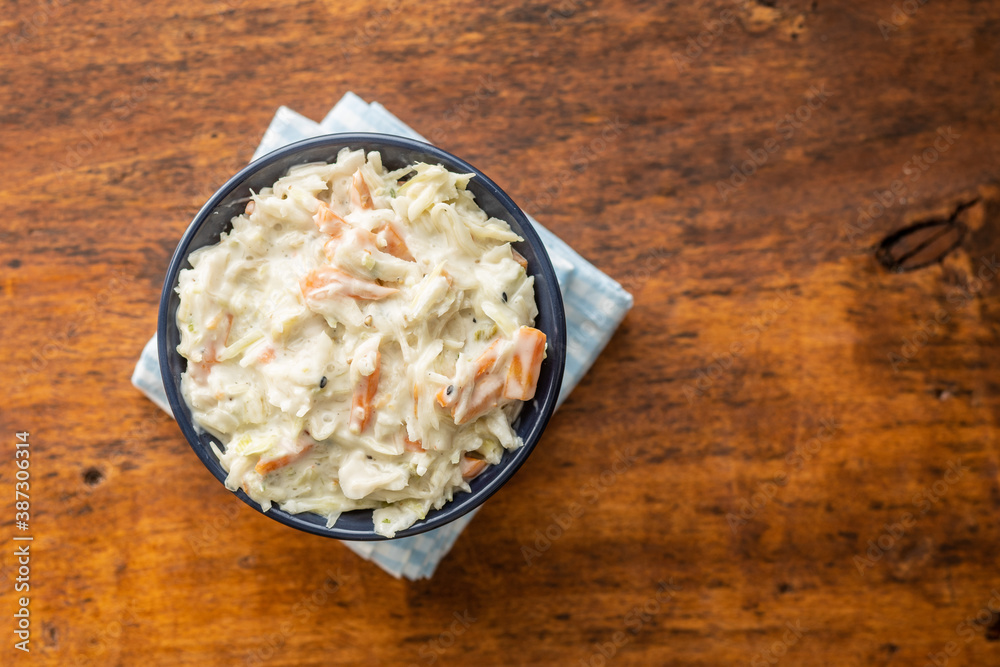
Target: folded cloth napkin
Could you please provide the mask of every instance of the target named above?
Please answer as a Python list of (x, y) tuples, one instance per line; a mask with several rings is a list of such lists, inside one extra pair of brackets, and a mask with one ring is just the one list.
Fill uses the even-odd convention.
[[(585, 260), (560, 239), (529, 217), (546, 247), (556, 272), (563, 296), (567, 320), (567, 355), (564, 377), (559, 398), (560, 404), (592, 365), (632, 305), (632, 297), (619, 284)], [(253, 157), (255, 159), (293, 142), (320, 135), (343, 132), (372, 132), (402, 136), (427, 141), (376, 102), (369, 104), (353, 93), (347, 93), (319, 124), (285, 107), (279, 108)], [(476, 512), (470, 512), (461, 518), (434, 530), (415, 536), (377, 542), (341, 542), (362, 557), (372, 561), (394, 576), (414, 580), (430, 577)], [(132, 377), (133, 384), (165, 411), (171, 413), (160, 378), (155, 335), (145, 346)]]

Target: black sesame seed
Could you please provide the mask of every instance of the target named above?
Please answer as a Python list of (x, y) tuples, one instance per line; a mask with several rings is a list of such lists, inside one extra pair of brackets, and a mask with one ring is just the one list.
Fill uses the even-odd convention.
[(327, 383), (327, 379), (326, 376), (323, 376), (320, 381), (319, 386), (321, 389), (325, 387)]
[(508, 300), (508, 297), (505, 291), (502, 294), (502, 299), (505, 304)]
[(449, 385), (446, 390), (446, 395), (451, 395), (454, 391), (454, 387), (453, 385)]
[(474, 317), (472, 321), (474, 322), (472, 323), (477, 323), (477, 321), (475, 317)]

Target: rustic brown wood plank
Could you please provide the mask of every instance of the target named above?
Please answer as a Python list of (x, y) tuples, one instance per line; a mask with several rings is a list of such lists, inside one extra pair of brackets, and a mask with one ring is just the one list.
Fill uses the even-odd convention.
[[(1000, 315), (998, 277), (975, 278), (1000, 250), (999, 5), (975, 0), (943, 4), (892, 3), (734, 2), (373, 3), (258, 0), (88, 3), (17, 0), (0, 15), (0, 146), (7, 161), (0, 187), (0, 368), (5, 378), (0, 437), (10, 452), (15, 430), (31, 431), (33, 484), (32, 656), (16, 656), (8, 629), (0, 663), (77, 664), (670, 664), (922, 665), (1000, 662), (996, 560), (1000, 545), (997, 431)], [(128, 384), (132, 366), (153, 328), (165, 265), (187, 223), (212, 191), (249, 159), (277, 105), (318, 118), (348, 89), (383, 104), (439, 144), (479, 165), (550, 228), (633, 292), (636, 306), (592, 371), (557, 414), (529, 463), (480, 513), (430, 582), (398, 582), (335, 543), (290, 531), (239, 503), (202, 468), (173, 423)], [(879, 241), (910, 224), (946, 217), (971, 200), (963, 243), (935, 266), (891, 275), (873, 259)], [(5, 548), (0, 595), (12, 626), (14, 560)], [(14, 485), (13, 454), (0, 468), (0, 494)], [(2, 536), (15, 533), (8, 499)]]

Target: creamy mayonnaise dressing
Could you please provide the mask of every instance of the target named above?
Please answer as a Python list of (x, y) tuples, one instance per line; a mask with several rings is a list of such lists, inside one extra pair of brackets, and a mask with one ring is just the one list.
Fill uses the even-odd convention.
[(177, 321), (182, 338), (177, 351), (189, 360), (181, 388), (197, 424), (216, 436), (224, 448), (216, 449), (232, 491), (241, 488), (266, 511), (275, 503), (288, 512), (318, 512), (332, 527), (344, 510), (373, 509), (375, 531), (389, 538), (445, 504), (480, 471), (523, 444), (511, 425), (523, 401), (533, 398), (546, 337), (532, 326), (537, 313), (532, 279), (511, 243), (521, 240), (504, 221), (486, 216), (465, 186), (473, 176), (422, 163), (386, 173), (379, 153), (343, 150), (334, 162), (295, 166), (272, 186), (254, 195), (219, 243), (191, 253), (191, 268), (180, 273)]

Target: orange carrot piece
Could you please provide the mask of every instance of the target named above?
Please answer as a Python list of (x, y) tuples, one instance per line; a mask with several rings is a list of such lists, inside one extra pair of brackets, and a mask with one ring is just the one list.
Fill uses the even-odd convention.
[(404, 445), (405, 450), (411, 452), (424, 452), (426, 451), (423, 447), (420, 441), (414, 441), (410, 440), (408, 436), (405, 436)]
[[(474, 375), (471, 381), (463, 381), (461, 385), (452, 384), (439, 390), (436, 395), (436, 401), (443, 408), (451, 407), (456, 424), (461, 424), (476, 418), (496, 405), (504, 387), (504, 381), (494, 374), (499, 358), (504, 351), (505, 339), (497, 338), (473, 361)], [(467, 401), (461, 400), (460, 395), (472, 391)]]
[(300, 281), (300, 287), (304, 297), (308, 299), (322, 299), (326, 297), (340, 295), (367, 300), (378, 300), (395, 294), (398, 289), (385, 287), (374, 282), (362, 280), (332, 267), (324, 266), (313, 271)]
[[(337, 250), (341, 244), (353, 244), (372, 253), (382, 252), (400, 259), (411, 262), (415, 261), (405, 243), (395, 230), (387, 223), (382, 226), (374, 233), (366, 229), (358, 227), (351, 227), (345, 223), (345, 227), (332, 236), (324, 245), (324, 252), (328, 260), (333, 264), (337, 264), (335, 257)], [(386, 246), (381, 249), (378, 236), (385, 240)]]
[(222, 346), (225, 347), (228, 345), (229, 336), (231, 332), (234, 315), (231, 313), (227, 313), (224, 326), (220, 337), (222, 342)]
[(234, 317), (232, 313), (226, 313), (225, 315), (217, 316), (211, 324), (207, 325), (208, 330), (214, 330), (221, 325), (221, 329), (218, 330), (223, 333), (221, 337), (224, 346), (227, 343), (232, 324)]
[(396, 229), (390, 222), (387, 222), (376, 232), (386, 240), (387, 244), (384, 250), (389, 254), (405, 261), (415, 261), (405, 242)]
[(488, 465), (484, 459), (478, 459), (469, 457), (463, 454), (460, 463), (460, 470), (464, 480), (468, 481), (479, 475)]
[[(455, 410), (453, 414), (456, 424), (460, 425), (474, 420), (496, 406), (504, 389), (504, 381), (493, 375), (487, 375), (477, 382), (473, 390), (471, 398), (461, 411)], [(463, 406), (456, 404), (456, 408)]]
[(476, 373), (473, 379), (477, 380), (483, 375), (492, 372), (497, 362), (502, 349), (504, 340), (501, 338), (496, 338), (480, 355), (475, 362)]
[(284, 467), (301, 459), (314, 447), (313, 443), (306, 443), (299, 451), (286, 454), (266, 460), (262, 459), (256, 464), (255, 469), (259, 474), (264, 475)]
[(338, 236), (350, 226), (328, 206), (324, 203), (320, 203), (316, 213), (312, 218), (320, 231), (334, 236)]
[[(215, 333), (206, 340), (202, 361), (189, 366), (192, 377), (200, 382), (205, 380), (215, 365), (219, 362), (218, 355), (220, 351), (220, 347), (224, 348), (228, 342), (233, 320), (233, 314), (227, 313), (223, 316), (221, 315), (205, 328)], [(222, 324), (221, 328), (217, 329)]]
[(528, 400), (534, 397), (541, 365), (544, 356), (546, 341), (545, 333), (530, 327), (520, 327), (515, 333), (513, 339), (513, 355), (508, 371), (503, 394), (506, 398), (522, 400)]
[[(448, 394), (447, 387), (444, 387), (438, 391), (435, 397), (437, 402), (441, 407), (446, 408), (451, 404), (453, 399), (452, 395)], [(452, 390), (454, 393), (454, 388)]]
[(350, 190), (351, 201), (356, 207), (364, 209), (373, 209), (374, 207), (370, 191), (359, 169), (353, 174)]
[(528, 266), (528, 260), (517, 251), (511, 247), (513, 257), (516, 262), (521, 265), (523, 269), (527, 270)]
[(263, 364), (267, 364), (275, 359), (275, 348), (268, 346), (259, 354), (257, 359), (259, 363)]
[(187, 372), (190, 377), (199, 383), (204, 383), (215, 364), (213, 363), (199, 362), (188, 363)]
[(375, 371), (370, 375), (366, 376), (362, 375), (353, 392), (350, 425), (351, 430), (356, 433), (362, 433), (368, 424), (372, 415), (374, 398), (378, 388), (380, 372), (380, 364), (381, 354), (376, 348), (375, 359)]
[(324, 253), (330, 262), (335, 263), (335, 254), (338, 247), (341, 243), (349, 243), (353, 240), (347, 237), (352, 235), (359, 240), (357, 242), (360, 247), (373, 251), (377, 250), (376, 236), (367, 230), (359, 228), (354, 228), (349, 230), (351, 234), (343, 234), (335, 236), (324, 244)]

